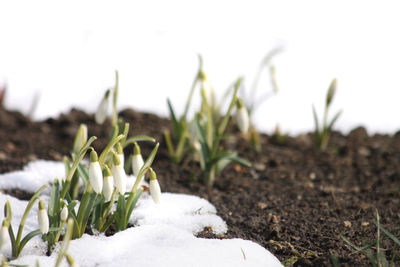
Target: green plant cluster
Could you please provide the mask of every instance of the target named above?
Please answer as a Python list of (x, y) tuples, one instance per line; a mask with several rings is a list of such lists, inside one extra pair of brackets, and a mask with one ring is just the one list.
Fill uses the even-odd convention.
[[(77, 132), (70, 157), (65, 157), (64, 162), (66, 174), (63, 180), (55, 179), (52, 185), (47, 210), (44, 203), (40, 199), (41, 193), (48, 187), (44, 184), (31, 198), (25, 210), (16, 233), (11, 226), (12, 216), (12, 211), (10, 203), (6, 202), (4, 208), (4, 218), (0, 234), (0, 246), (9, 241), (12, 249), (12, 259), (18, 258), (26, 244), (35, 236), (40, 235), (47, 244), (47, 253), (51, 254), (55, 246), (59, 241), (66, 224), (68, 224), (67, 230), (64, 236), (64, 240), (80, 238), (84, 233), (96, 234), (105, 232), (111, 225), (115, 225), (115, 231), (125, 230), (128, 226), (129, 219), (143, 191), (139, 184), (150, 169), (153, 179), (152, 185), (156, 181), (156, 193), (160, 194), (158, 183), (154, 172), (151, 167), (159, 146), (158, 142), (145, 161), (141, 161), (139, 170), (136, 175), (134, 184), (130, 190), (126, 192), (126, 174), (125, 169), (129, 169), (134, 163), (137, 168), (138, 163), (131, 160), (124, 160), (124, 150), (128, 145), (133, 144), (137, 151), (139, 141), (146, 141), (155, 142), (154, 138), (142, 135), (128, 137), (129, 125), (118, 119), (117, 111), (118, 77), (118, 72), (113, 95), (112, 130), (111, 137), (107, 145), (98, 155), (92, 145), (97, 138), (93, 136), (88, 138), (86, 125), (82, 124)], [(38, 199), (39, 203), (38, 221), (39, 228), (22, 237), (23, 229), (29, 214)], [(68, 262), (73, 262), (72, 258), (68, 255), (65, 247), (59, 255), (56, 266), (58, 266), (63, 257), (67, 258)], [(84, 161), (85, 156), (90, 152), (90, 160), (89, 164)], [(115, 185), (107, 183), (106, 179), (111, 177)], [(159, 200), (159, 196), (152, 195), (153, 199)], [(100, 108), (99, 112), (104, 112), (105, 108)]]

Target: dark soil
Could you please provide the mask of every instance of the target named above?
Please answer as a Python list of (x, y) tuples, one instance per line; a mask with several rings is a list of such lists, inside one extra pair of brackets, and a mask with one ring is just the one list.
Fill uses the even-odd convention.
[[(333, 133), (328, 151), (320, 151), (313, 146), (312, 134), (289, 137), (279, 142), (275, 136), (261, 135), (262, 153), (258, 153), (251, 149), (244, 137), (237, 134), (225, 144), (238, 151), (241, 156), (251, 161), (254, 167), (248, 168), (233, 164), (226, 168), (218, 178), (213, 189), (207, 190), (200, 182), (201, 173), (197, 164), (187, 159), (180, 165), (172, 164), (162, 138), (162, 131), (170, 127), (169, 120), (131, 110), (125, 110), (119, 114), (123, 119), (131, 124), (131, 135), (144, 134), (152, 136), (160, 142), (160, 148), (153, 166), (157, 174), (163, 191), (194, 194), (207, 199), (216, 206), (218, 213), (228, 224), (229, 232), (220, 238), (240, 238), (252, 240), (268, 249), (282, 261), (297, 257), (296, 266), (330, 266), (332, 256), (338, 257), (341, 266), (369, 266), (368, 260), (360, 254), (351, 254), (352, 250), (339, 236), (344, 236), (359, 246), (376, 240), (376, 209), (381, 216), (381, 224), (388, 229), (400, 228), (400, 134), (368, 136), (364, 128), (353, 129), (346, 137), (339, 133)], [(100, 137), (94, 144), (95, 148), (100, 149), (106, 144), (110, 129), (109, 122), (105, 127), (96, 125), (92, 116), (76, 110), (55, 119), (51, 118), (41, 122), (32, 122), (19, 113), (0, 109), (0, 172), (3, 173), (22, 168), (29, 161), (35, 159), (44, 159), (59, 160), (69, 153), (76, 132), (80, 123), (87, 123), (90, 135)], [(399, 251), (393, 251), (393, 242), (387, 240), (382, 243), (388, 258), (395, 253), (397, 266), (400, 266), (400, 258)], [(146, 158), (154, 145), (150, 143), (141, 143), (142, 151)], [(199, 236), (216, 238), (210, 229), (205, 229)], [(13, 194), (26, 198), (26, 193), (12, 190)], [(125, 152), (130, 154), (130, 146)], [(400, 235), (398, 230), (396, 236)]]

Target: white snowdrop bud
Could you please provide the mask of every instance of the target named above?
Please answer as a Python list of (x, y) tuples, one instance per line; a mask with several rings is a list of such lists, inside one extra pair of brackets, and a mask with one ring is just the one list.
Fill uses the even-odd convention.
[(107, 90), (102, 100), (99, 105), (96, 113), (95, 114), (95, 122), (98, 124), (103, 124), (107, 117), (108, 111), (108, 102), (110, 91), (111, 90)]
[(113, 155), (113, 159), (112, 174), (114, 178), (115, 185), (120, 193), (121, 195), (125, 194), (126, 190), (126, 176), (125, 171), (122, 164), (121, 163), (119, 158), (115, 152)]
[(75, 137), (74, 143), (73, 146), (73, 153), (78, 154), (81, 149), (83, 146), (87, 141), (87, 135), (88, 137), (87, 131), (87, 127), (85, 124), (81, 124)]
[(8, 245), (10, 243), (9, 230), (8, 232), (9, 225), (8, 221), (6, 220), (7, 219), (3, 220), (2, 226), (0, 230), (0, 248), (4, 245)]
[(124, 166), (125, 159), (124, 156), (122, 145), (118, 142), (116, 145), (116, 151), (122, 165)]
[(142, 159), (141, 151), (139, 146), (135, 141), (134, 146), (134, 152), (132, 158), (132, 168), (134, 176), (138, 176), (140, 170), (144, 164), (143, 157)]
[(150, 167), (150, 194), (153, 200), (156, 204), (160, 203), (161, 197), (161, 191), (160, 186), (156, 177), (156, 175), (154, 171)]
[(106, 165), (103, 171), (104, 180), (103, 183), (103, 190), (102, 192), (104, 197), (106, 201), (110, 201), (111, 199), (114, 188), (113, 183), (113, 178), (110, 170)]
[(63, 209), (62, 207), (60, 218), (62, 222), (66, 222), (68, 218), (68, 213), (69, 215), (68, 209), (66, 205), (64, 205)]
[(238, 99), (237, 101), (237, 105), (236, 118), (237, 125), (240, 131), (244, 134), (248, 132), (249, 126), (249, 115), (247, 110), (242, 101), (243, 100)]
[(45, 206), (42, 200), (39, 200), (39, 205), (38, 218), (38, 222), (41, 234), (47, 234), (49, 230), (49, 220)]
[(97, 194), (101, 194), (103, 185), (103, 178), (101, 168), (98, 159), (97, 153), (93, 150), (92, 150), (90, 154), (89, 174), (89, 180), (91, 185), (93, 189)]

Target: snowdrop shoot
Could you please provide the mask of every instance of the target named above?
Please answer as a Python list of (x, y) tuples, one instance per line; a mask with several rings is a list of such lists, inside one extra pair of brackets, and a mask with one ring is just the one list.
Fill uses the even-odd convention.
[(236, 102), (236, 108), (237, 106), (236, 115), (236, 119), (237, 125), (240, 131), (244, 134), (245, 134), (248, 132), (249, 126), (249, 115), (247, 110), (245, 106), (244, 105), (242, 100), (238, 98)]
[(134, 176), (137, 177), (141, 168), (143, 167), (144, 161), (142, 157), (140, 148), (136, 141), (135, 143), (134, 141), (134, 149), (132, 159), (132, 168)]
[(89, 176), (89, 180), (91, 185), (93, 189), (97, 194), (101, 194), (103, 185), (103, 178), (101, 169), (100, 165), (96, 151), (92, 150), (90, 154)]
[(10, 239), (8, 230), (9, 226), (9, 222), (5, 219), (6, 220), (3, 220), (2, 226), (0, 232), (0, 250), (4, 245), (8, 245), (10, 243)]
[(110, 90), (107, 90), (102, 100), (99, 105), (96, 113), (95, 114), (95, 120), (97, 124), (103, 124), (107, 117), (108, 111), (108, 101), (110, 93)]
[(81, 124), (75, 137), (74, 143), (73, 146), (73, 153), (75, 154), (79, 154), (79, 152), (83, 146), (87, 141), (88, 134), (87, 133), (87, 127), (85, 124)]
[(117, 188), (120, 194), (124, 195), (126, 191), (126, 175), (124, 170), (123, 165), (120, 160), (117, 154), (115, 153), (113, 153), (113, 159), (112, 174), (114, 178), (115, 185)]
[(102, 192), (104, 197), (106, 201), (110, 201), (113, 193), (114, 188), (113, 183), (113, 178), (111, 174), (111, 172), (108, 166), (104, 166), (106, 167), (103, 169), (104, 182), (103, 180), (103, 190)]
[(161, 191), (160, 186), (156, 177), (156, 173), (154, 172), (152, 168), (150, 168), (150, 194), (153, 200), (156, 204), (160, 203), (161, 197)]
[(38, 218), (38, 222), (41, 234), (47, 234), (49, 230), (49, 220), (45, 206), (44, 202), (41, 200), (39, 200), (39, 205)]

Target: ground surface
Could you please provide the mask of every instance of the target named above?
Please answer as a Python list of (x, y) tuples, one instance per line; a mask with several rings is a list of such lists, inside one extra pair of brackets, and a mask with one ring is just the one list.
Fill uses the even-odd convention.
[[(201, 173), (196, 163), (186, 160), (180, 165), (171, 164), (162, 136), (162, 130), (170, 128), (170, 122), (154, 115), (125, 110), (120, 114), (126, 121), (131, 123), (132, 134), (146, 134), (156, 138), (161, 144), (154, 166), (163, 191), (194, 194), (205, 198), (215, 205), (219, 215), (228, 223), (229, 233), (218, 238), (232, 238), (237, 237), (254, 241), (268, 249), (282, 261), (297, 256), (296, 266), (330, 266), (332, 254), (338, 258), (342, 266), (366, 266), (369, 262), (360, 254), (350, 255), (352, 251), (339, 235), (343, 235), (359, 246), (376, 238), (375, 213), (377, 208), (381, 217), (381, 223), (388, 229), (400, 228), (400, 134), (389, 136), (380, 135), (368, 136), (364, 128), (357, 128), (345, 136), (337, 133), (333, 135), (329, 149), (324, 153), (313, 147), (311, 134), (286, 139), (282, 142), (278, 142), (275, 136), (261, 135), (262, 153), (255, 153), (242, 136), (238, 136), (230, 139), (227, 144), (253, 163), (253, 168), (247, 168), (236, 165), (232, 165), (223, 171), (212, 190), (207, 190), (200, 182)], [(110, 129), (96, 125), (92, 116), (76, 110), (55, 119), (51, 118), (41, 122), (32, 122), (20, 114), (0, 109), (0, 173), (18, 169), (31, 160), (39, 158), (57, 160), (68, 154), (80, 123), (87, 123), (90, 135), (101, 137), (93, 145), (98, 149), (104, 146)], [(396, 264), (400, 264), (399, 251), (393, 252), (392, 242), (384, 241), (387, 257), (397, 253)], [(151, 150), (153, 145), (142, 143), (142, 151), (145, 157)], [(207, 237), (216, 237), (206, 229), (200, 236)], [(16, 192), (23, 197), (23, 192)]]

